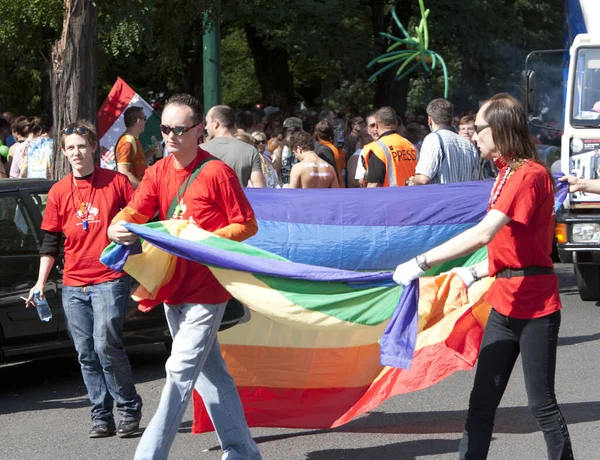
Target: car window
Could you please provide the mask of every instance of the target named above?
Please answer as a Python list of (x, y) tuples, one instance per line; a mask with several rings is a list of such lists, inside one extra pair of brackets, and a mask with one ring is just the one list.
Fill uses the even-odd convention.
[(46, 206), (47, 201), (48, 193), (43, 193), (33, 192), (29, 194), (34, 201), (39, 210), (41, 215), (42, 215), (43, 217)]
[(38, 249), (36, 241), (36, 233), (22, 200), (19, 196), (0, 196), (0, 254), (5, 255), (14, 255), (38, 253)]

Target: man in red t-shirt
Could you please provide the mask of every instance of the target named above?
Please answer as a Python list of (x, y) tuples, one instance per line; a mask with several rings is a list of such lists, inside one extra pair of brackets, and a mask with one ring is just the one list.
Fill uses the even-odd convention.
[[(45, 232), (40, 251), (41, 257), (38, 281), (30, 292), (27, 305), (33, 304), (34, 291), (43, 292), (49, 274), (59, 253), (61, 237), (65, 235), (62, 299), (67, 327), (76, 348), (85, 384), (93, 407), (91, 413), (93, 426), (89, 434), (89, 438), (102, 438), (117, 434), (121, 437), (130, 437), (137, 431), (141, 415), (142, 401), (134, 386), (131, 369), (122, 341), (123, 328), (130, 292), (130, 277), (123, 273), (114, 272), (99, 261), (101, 253), (109, 242), (106, 233), (111, 220), (133, 195), (133, 189), (126, 177), (119, 173), (94, 166), (93, 154), (97, 147), (97, 136), (92, 124), (81, 121), (67, 126), (61, 134), (62, 151), (71, 165), (72, 173), (55, 184), (49, 192), (41, 228)], [(120, 415), (120, 422), (117, 429), (113, 416), (114, 402)]]
[[(158, 292), (155, 300), (141, 305), (145, 309), (153, 308), (157, 303), (164, 302), (167, 321), (173, 338), (172, 353), (166, 364), (167, 377), (158, 408), (140, 441), (134, 459), (166, 458), (176, 435), (194, 386), (201, 396), (214, 424), (222, 450), (239, 458), (257, 460), (262, 458), (247, 426), (237, 389), (224, 363), (217, 338), (217, 333), (227, 302), (231, 296), (214, 277), (206, 266), (179, 258), (171, 281)], [(257, 225), (254, 213), (233, 170), (198, 147), (198, 141), (203, 131), (203, 111), (197, 99), (190, 95), (180, 94), (172, 97), (167, 101), (161, 117), (161, 129), (169, 156), (148, 169), (133, 198), (125, 209), (115, 217), (108, 231), (109, 239), (128, 246), (139, 238), (123, 226), (124, 222), (144, 223), (157, 214), (160, 219), (185, 219), (221, 237), (241, 241), (256, 233)], [(168, 214), (172, 204), (176, 204), (172, 216)]]

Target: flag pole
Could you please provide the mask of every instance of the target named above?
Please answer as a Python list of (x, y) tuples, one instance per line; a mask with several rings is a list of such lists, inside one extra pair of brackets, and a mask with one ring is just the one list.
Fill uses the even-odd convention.
[(222, 100), (221, 81), (220, 31), (220, 27), (219, 16), (221, 0), (214, 0), (214, 15), (210, 15), (208, 10), (204, 14), (203, 56), (203, 78), (204, 100), (204, 109), (206, 113), (211, 107), (221, 104)]

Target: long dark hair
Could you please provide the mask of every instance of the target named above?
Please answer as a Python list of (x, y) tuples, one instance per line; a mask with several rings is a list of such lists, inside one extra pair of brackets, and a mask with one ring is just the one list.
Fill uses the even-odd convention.
[(530, 132), (526, 114), (520, 102), (508, 93), (499, 93), (486, 101), (483, 117), (491, 128), (492, 138), (496, 147), (506, 162), (515, 168), (524, 160), (531, 160), (545, 167), (553, 183), (553, 177), (545, 164), (541, 162)]

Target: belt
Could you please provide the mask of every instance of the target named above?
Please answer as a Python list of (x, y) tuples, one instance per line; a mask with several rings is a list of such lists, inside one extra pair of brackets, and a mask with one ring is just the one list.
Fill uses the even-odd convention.
[(496, 278), (504, 278), (519, 277), (539, 275), (543, 275), (554, 274), (554, 269), (547, 267), (532, 266), (519, 269), (515, 269), (507, 268), (503, 269), (496, 273)]

